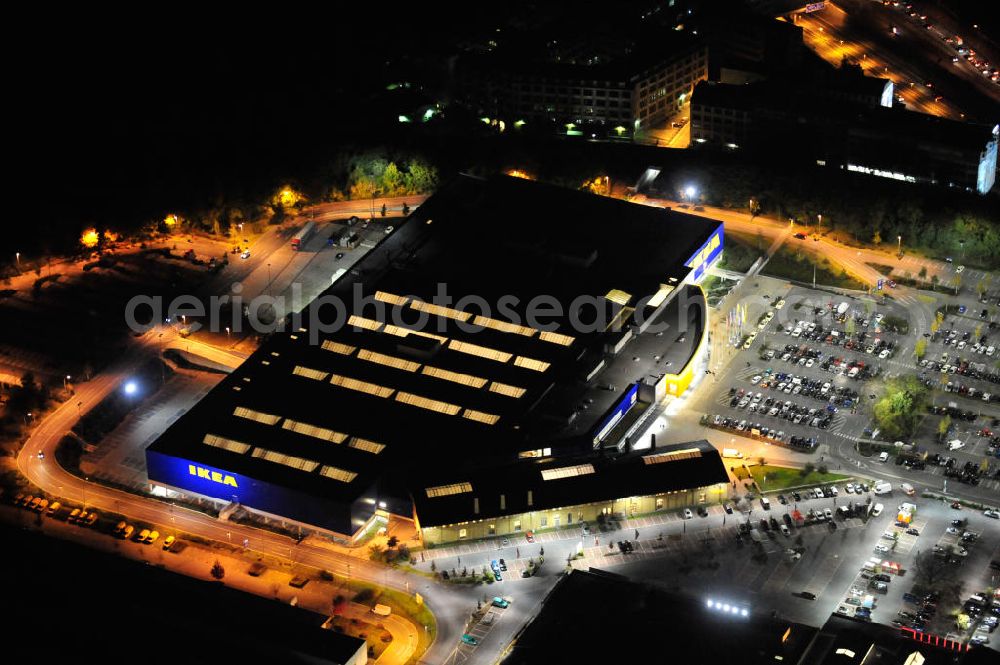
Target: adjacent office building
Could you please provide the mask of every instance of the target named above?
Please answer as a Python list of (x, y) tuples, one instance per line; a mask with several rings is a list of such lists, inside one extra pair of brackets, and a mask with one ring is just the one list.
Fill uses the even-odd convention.
[(381, 516), (394, 515), (414, 520), (429, 544), (496, 533), (557, 527), (604, 513), (637, 514), (714, 500), (726, 473), (716, 451), (703, 442), (632, 451), (650, 413), (665, 400), (679, 398), (703, 372), (707, 342), (707, 305), (698, 283), (722, 251), (722, 225), (712, 220), (504, 176), (485, 179), (461, 177), (443, 187), (291, 322), (286, 332), (274, 334), (245, 362), (152, 444), (146, 453), (150, 484), (159, 492), (196, 495), (331, 534), (350, 542)]

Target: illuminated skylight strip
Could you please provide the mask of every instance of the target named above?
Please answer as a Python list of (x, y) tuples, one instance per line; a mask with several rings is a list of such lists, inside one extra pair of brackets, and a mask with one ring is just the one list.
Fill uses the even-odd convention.
[(414, 372), (420, 367), (420, 363), (415, 362), (365, 349), (360, 349), (357, 356), (359, 359), (410, 372)]
[(342, 469), (332, 466), (324, 465), (320, 470), (320, 475), (349, 484), (358, 474), (355, 472)]
[(235, 407), (233, 415), (243, 418), (255, 421), (262, 424), (273, 425), (279, 422), (282, 417), (277, 415), (269, 414), (257, 411), (244, 407)]
[(606, 299), (622, 306), (626, 306), (632, 298), (632, 295), (618, 289), (613, 289), (605, 295)]
[(440, 379), (460, 384), (477, 389), (481, 388), (487, 383), (487, 379), (467, 374), (460, 373), (431, 366), (424, 366), (422, 370), (423, 374)]
[(296, 365), (293, 370), (293, 374), (319, 381), (324, 381), (330, 373), (302, 366)]
[(523, 388), (498, 382), (492, 382), (489, 388), (490, 391), (503, 395), (515, 398), (521, 398), (527, 390)]
[(702, 458), (702, 451), (696, 448), (685, 449), (652, 454), (643, 456), (643, 462), (647, 465), (678, 461), (686, 459)]
[(347, 435), (333, 430), (294, 420), (286, 419), (282, 425), (283, 429), (289, 430), (299, 434), (326, 441), (338, 444), (342, 443), (347, 437)]
[(500, 418), (500, 416), (467, 408), (463, 413), (463, 417), (472, 420), (486, 424), (491, 425), (495, 424)]
[(449, 415), (455, 415), (462, 409), (459, 406), (445, 402), (428, 398), (410, 393), (404, 392), (397, 392), (395, 399), (399, 402)]
[(456, 351), (503, 363), (508, 362), (513, 354), (458, 340), (450, 340), (448, 344), (449, 348)]
[(356, 436), (351, 438), (348, 445), (353, 448), (374, 454), (378, 454), (384, 450), (386, 446), (380, 443)]
[(339, 375), (331, 375), (330, 383), (337, 386), (383, 398), (387, 398), (393, 394), (394, 389), (387, 387)]
[(312, 472), (319, 466), (319, 462), (312, 460), (288, 455), (275, 451), (259, 447), (256, 447), (252, 453), (252, 457), (262, 459), (266, 461), (290, 467), (301, 471)]
[(379, 330), (383, 324), (376, 320), (363, 317), (356, 315), (352, 315), (348, 320), (348, 325), (352, 326), (352, 327), (375, 331)]
[(411, 301), (410, 306), (419, 311), (464, 322), (468, 321), (473, 315), (469, 312), (465, 312), (435, 304), (422, 301)]
[(409, 301), (408, 297), (398, 295), (382, 291), (376, 291), (375, 296), (376, 300), (390, 304), (400, 306), (404, 306)]
[(463, 482), (448, 485), (426, 488), (426, 493), (428, 498), (435, 498), (473, 492), (473, 488), (470, 482)]
[(596, 473), (592, 464), (588, 463), (586, 464), (549, 469), (541, 470), (542, 478), (546, 481), (581, 476)]
[(203, 439), (204, 444), (239, 454), (245, 454), (252, 446), (248, 444), (213, 434), (206, 434)]
[(321, 346), (322, 349), (344, 355), (350, 355), (355, 351), (357, 347), (350, 345), (330, 340), (324, 340)]
[(514, 362), (515, 365), (540, 372), (546, 371), (550, 365), (550, 363), (518, 355)]
[(575, 340), (575, 338), (571, 336), (553, 332), (545, 331), (541, 331), (539, 338), (543, 341), (549, 342), (565, 346), (570, 346)]
[(533, 328), (495, 319), (481, 315), (477, 315), (474, 319), (473, 323), (478, 326), (492, 329), (507, 333), (516, 334), (528, 337), (533, 336), (536, 330)]

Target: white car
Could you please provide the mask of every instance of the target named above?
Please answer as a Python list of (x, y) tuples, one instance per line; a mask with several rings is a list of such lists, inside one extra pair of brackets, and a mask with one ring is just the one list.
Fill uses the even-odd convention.
[(963, 448), (965, 445), (965, 443), (958, 439), (955, 439), (949, 442), (948, 447), (949, 451), (954, 451)]
[(394, 230), (394, 226), (390, 226), (392, 225), (388, 226), (387, 226), (385, 230), (385, 234), (387, 235), (391, 234)]
[(750, 380), (751, 384), (755, 385), (760, 382), (761, 378), (762, 378), (761, 375), (755, 375)]
[(890, 551), (890, 547), (882, 544), (877, 544), (874, 548), (876, 552), (883, 553), (887, 553)]
[(683, 519), (691, 519), (693, 518), (693, 514), (691, 510), (686, 508), (683, 511)]
[(876, 503), (873, 508), (871, 514), (876, 517), (880, 515), (884, 508), (883, 504), (879, 503)]
[(983, 512), (984, 516), (995, 519), (1000, 519), (1000, 511), (992, 509), (988, 509)]
[(784, 299), (780, 299), (774, 306), (775, 310), (779, 310), (782, 309), (785, 304), (785, 300)]
[(241, 259), (246, 259), (250, 258), (251, 252), (250, 254), (250, 250), (246, 249), (248, 250), (244, 250), (241, 254)]
[(960, 274), (961, 273), (963, 272), (965, 268), (964, 265), (958, 265), (956, 268), (955, 272)]

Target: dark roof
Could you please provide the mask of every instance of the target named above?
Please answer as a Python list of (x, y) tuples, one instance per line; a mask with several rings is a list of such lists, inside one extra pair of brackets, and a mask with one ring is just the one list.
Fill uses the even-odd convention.
[[(712, 220), (504, 176), (485, 179), (461, 177), (447, 184), (302, 313), (289, 332), (272, 335), (257, 352), (168, 429), (149, 449), (345, 502), (359, 497), (389, 469), (405, 469), (409, 475), (424, 465), (434, 468), (444, 459), (483, 461), (493, 456), (507, 460), (539, 437), (580, 436), (625, 390), (621, 367), (627, 368), (629, 382), (656, 372), (655, 356), (678, 356), (670, 351), (675, 334), (642, 342), (660, 346), (637, 363), (628, 358), (609, 359), (604, 373), (616, 372), (621, 391), (592, 390), (593, 407), (578, 417), (574, 431), (556, 433), (541, 415), (561, 385), (577, 396), (588, 387), (579, 377), (582, 359), (606, 342), (605, 330), (576, 331), (566, 315), (528, 320), (525, 309), (529, 300), (543, 294), (566, 306), (582, 295), (593, 296), (595, 311), (610, 317), (618, 308), (603, 297), (613, 288), (632, 294), (631, 305), (673, 279), (679, 284), (691, 270), (683, 265), (721, 225)], [(395, 309), (374, 299), (379, 293), (431, 302), (440, 284), (446, 285), (453, 304), (465, 296), (484, 298), (493, 319), (508, 321), (513, 314), (495, 307), (501, 296), (510, 295), (519, 300), (508, 309), (531, 329), (552, 324), (571, 339), (569, 345), (543, 339), (536, 329), (529, 336), (490, 328), (470, 329), (445, 316), (429, 315), (423, 329), (445, 341), (396, 330), (343, 326), (327, 333), (313, 323), (314, 317), (329, 323), (333, 315), (322, 303), (335, 296), (350, 307), (356, 296), (371, 299), (358, 313), (364, 318), (412, 327), (419, 313), (411, 304)], [(348, 483), (253, 456), (254, 449), (269, 450), (358, 474)], [(332, 442), (286, 428), (291, 420), (344, 434), (344, 441)], [(451, 416), (398, 400), (405, 393), (433, 400), (456, 412)], [(458, 350), (462, 342), (510, 354), (504, 363)], [(334, 376), (393, 391), (386, 398), (330, 382)], [(207, 433), (250, 445), (244, 453), (203, 444)], [(265, 424), (233, 414), (238, 407), (279, 417), (277, 424)], [(471, 376), (477, 387), (427, 374), (429, 368)], [(495, 383), (525, 390), (519, 399), (489, 388)], [(550, 364), (543, 372), (516, 363), (517, 356)], [(413, 364), (406, 368), (385, 365), (383, 355)], [(295, 373), (297, 367), (319, 373), (320, 381)], [(351, 349), (348, 354), (322, 348), (323, 342)], [(494, 425), (481, 423), (481, 413), (500, 417)], [(376, 455), (368, 441), (385, 447)], [(462, 308), (479, 313), (476, 301)]]
[[(674, 444), (612, 457), (587, 457), (521, 461), (515, 464), (468, 473), (451, 471), (428, 477), (424, 488), (414, 488), (413, 497), (421, 526), (437, 526), (479, 519), (616, 499), (626, 496), (640, 496), (693, 489), (728, 482), (728, 475), (717, 450), (705, 440)], [(469, 482), (471, 492), (429, 497), (426, 488)], [(581, 466), (593, 472), (546, 480), (543, 473), (570, 468)], [(501, 495), (505, 508), (501, 509)]]
[[(575, 570), (561, 579), (543, 602), (538, 613), (513, 641), (509, 655), (502, 661), (503, 665), (531, 665), (556, 662), (577, 663), (664, 662), (679, 663), (796, 663), (815, 632), (814, 628), (752, 612), (747, 616), (734, 616), (706, 607), (706, 600), (674, 593), (620, 576), (593, 570), (589, 572)], [(787, 629), (789, 638), (782, 641)]]

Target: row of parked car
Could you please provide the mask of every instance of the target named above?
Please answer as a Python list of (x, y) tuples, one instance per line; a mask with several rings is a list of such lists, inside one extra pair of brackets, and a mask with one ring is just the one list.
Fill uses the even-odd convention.
[[(836, 407), (850, 408), (856, 404), (859, 396), (857, 391), (846, 386), (835, 386), (830, 382), (825, 382), (821, 380), (782, 372), (773, 373), (769, 367), (763, 374), (750, 377), (751, 384), (758, 384), (760, 388), (765, 389), (769, 388), (786, 394), (801, 395), (823, 401)], [(732, 398), (735, 389), (731, 387), (730, 395)], [(835, 413), (837, 408), (830, 411)]]
[[(154, 529), (152, 530), (144, 528), (136, 532), (136, 527), (124, 521), (120, 521), (115, 527), (112, 532), (114, 536), (124, 540), (132, 540), (135, 542), (145, 544), (153, 544), (159, 539), (160, 533)], [(176, 541), (175, 536), (169, 535), (164, 540), (162, 546), (163, 550), (169, 550)]]
[(71, 511), (65, 510), (59, 501), (50, 502), (44, 498), (25, 493), (18, 493), (12, 501), (13, 505), (17, 506), (58, 519), (66, 519), (69, 523), (78, 524), (82, 526), (93, 526), (99, 518), (97, 511), (89, 511), (79, 508), (75, 508)]
[(730, 406), (740, 409), (744, 408), (750, 413), (756, 413), (760, 415), (788, 420), (796, 424), (804, 424), (822, 429), (828, 428), (832, 421), (834, 413), (839, 409), (831, 404), (827, 404), (825, 408), (809, 407), (793, 403), (790, 399), (783, 402), (778, 398), (770, 397), (764, 398), (761, 392), (751, 395), (747, 393), (740, 397), (738, 393), (730, 399)]
[(821, 350), (803, 345), (787, 344), (779, 351), (779, 358), (784, 361), (808, 368), (816, 366), (825, 371), (863, 381), (873, 377), (875, 373), (872, 367), (863, 361), (855, 360), (840, 356), (827, 355)]

